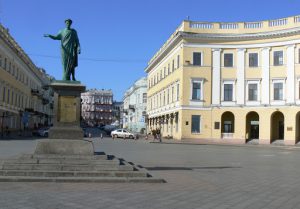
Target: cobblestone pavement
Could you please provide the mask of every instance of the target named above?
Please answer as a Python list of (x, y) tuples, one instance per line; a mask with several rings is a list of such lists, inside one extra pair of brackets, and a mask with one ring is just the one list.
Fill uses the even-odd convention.
[[(195, 145), (150, 143), (143, 140), (124, 140), (120, 139), (114, 140), (108, 138), (100, 139), (94, 138), (95, 150), (102, 151), (146, 167), (153, 176), (164, 178), (169, 183), (161, 184), (123, 183), (102, 183), (98, 184), (84, 183), (0, 183), (0, 209), (56, 209), (119, 208), (146, 209), (151, 208), (158, 209), (162, 208), (173, 209), (189, 209), (204, 208), (223, 209), (227, 208), (234, 209), (249, 209), (300, 208), (300, 200), (298, 196), (300, 192), (300, 147), (275, 147), (241, 146)], [(29, 153), (33, 151), (36, 141), (32, 140), (20, 141), (0, 141), (0, 158), (5, 158), (22, 153)]]

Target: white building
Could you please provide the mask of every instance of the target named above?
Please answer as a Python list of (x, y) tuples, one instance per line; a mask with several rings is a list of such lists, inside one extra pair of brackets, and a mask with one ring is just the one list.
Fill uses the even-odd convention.
[(146, 129), (146, 115), (147, 93), (147, 79), (146, 77), (142, 77), (142, 78), (138, 80), (125, 92), (123, 101), (124, 105), (123, 122), (123, 128), (126, 128), (131, 131), (135, 132), (144, 133)]

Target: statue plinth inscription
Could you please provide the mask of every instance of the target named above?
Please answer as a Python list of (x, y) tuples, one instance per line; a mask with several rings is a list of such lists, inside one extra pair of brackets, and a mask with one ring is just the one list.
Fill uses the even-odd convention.
[(77, 104), (76, 103), (76, 97), (74, 96), (59, 96), (58, 101), (58, 121), (60, 122), (69, 123), (76, 122), (76, 108)]

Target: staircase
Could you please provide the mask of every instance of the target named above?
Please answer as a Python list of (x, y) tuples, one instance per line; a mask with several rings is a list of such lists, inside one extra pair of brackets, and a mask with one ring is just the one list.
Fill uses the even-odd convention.
[(111, 155), (107, 155), (104, 153), (95, 153), (95, 155), (72, 155), (42, 154), (24, 154), (18, 157), (12, 159), (8, 159), (0, 161), (0, 182), (96, 182), (107, 182), (109, 183), (114, 182), (118, 183), (125, 182), (156, 183), (165, 183), (165, 180), (153, 177), (148, 173), (146, 169), (136, 166), (121, 159), (119, 159)]

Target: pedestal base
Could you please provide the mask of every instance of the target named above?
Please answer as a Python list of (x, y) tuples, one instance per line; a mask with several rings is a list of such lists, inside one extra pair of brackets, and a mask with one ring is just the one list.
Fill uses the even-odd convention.
[(54, 139), (83, 139), (84, 134), (82, 128), (78, 126), (54, 126), (49, 129), (49, 138)]
[(94, 150), (93, 143), (89, 141), (83, 140), (71, 140), (65, 139), (67, 140), (61, 139), (45, 139), (47, 140), (42, 140), (38, 141), (34, 154), (46, 155), (50, 154), (65, 155), (94, 155)]

